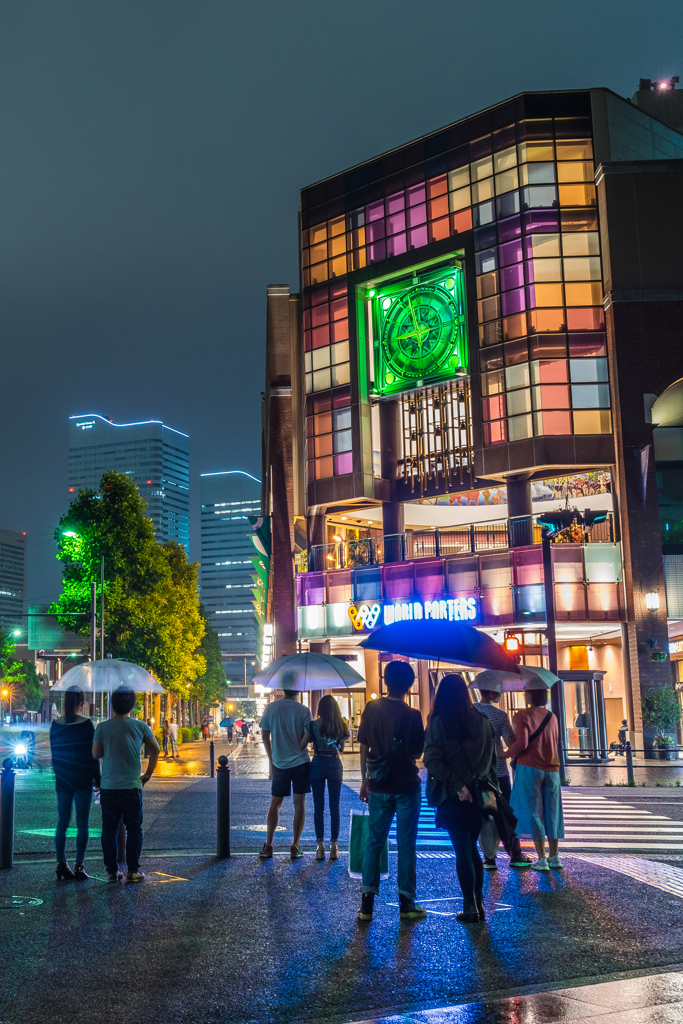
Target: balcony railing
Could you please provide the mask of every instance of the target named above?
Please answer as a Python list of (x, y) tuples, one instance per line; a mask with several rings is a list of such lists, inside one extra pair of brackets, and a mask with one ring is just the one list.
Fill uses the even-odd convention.
[[(428, 558), (442, 557), (537, 545), (541, 544), (541, 529), (533, 515), (431, 530), (415, 531), (316, 546), (311, 549), (308, 570), (312, 572), (334, 569), (354, 568)], [(587, 536), (568, 543), (610, 543), (614, 542), (613, 519), (611, 511), (606, 520), (595, 525)]]

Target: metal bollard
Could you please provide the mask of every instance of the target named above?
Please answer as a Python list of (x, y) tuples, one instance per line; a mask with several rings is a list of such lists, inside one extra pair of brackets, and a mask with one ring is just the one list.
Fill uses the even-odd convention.
[(15, 787), (15, 773), (12, 768), (12, 758), (6, 758), (3, 762), (3, 770), (0, 776), (0, 869), (11, 869), (13, 865), (14, 837)]
[(631, 785), (635, 785), (635, 781), (633, 761), (633, 754), (630, 741), (627, 741), (625, 745), (626, 761), (627, 775), (628, 783)]
[(211, 779), (216, 777), (215, 764), (215, 745), (213, 739), (210, 742), (209, 755), (210, 775)]
[(228, 759), (224, 754), (218, 758), (219, 766), (216, 773), (217, 784), (217, 858), (230, 858), (231, 834), (231, 805), (230, 782), (230, 770), (228, 766)]

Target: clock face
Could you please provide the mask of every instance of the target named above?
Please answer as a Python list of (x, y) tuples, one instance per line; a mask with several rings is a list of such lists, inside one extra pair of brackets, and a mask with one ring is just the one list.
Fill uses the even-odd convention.
[(450, 267), (418, 278), (412, 277), (373, 294), (375, 338), (374, 351), (375, 372), (374, 391), (380, 394), (392, 394), (466, 374), (465, 314), (462, 293), (462, 270)]

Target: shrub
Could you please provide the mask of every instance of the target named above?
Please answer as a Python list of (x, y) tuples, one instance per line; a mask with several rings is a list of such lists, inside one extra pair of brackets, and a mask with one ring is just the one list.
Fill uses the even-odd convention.
[(192, 732), (191, 728), (187, 727), (183, 727), (178, 730), (178, 737), (179, 743), (186, 743), (192, 741)]
[(199, 725), (193, 725), (191, 728), (192, 740), (199, 740), (201, 736), (201, 729)]

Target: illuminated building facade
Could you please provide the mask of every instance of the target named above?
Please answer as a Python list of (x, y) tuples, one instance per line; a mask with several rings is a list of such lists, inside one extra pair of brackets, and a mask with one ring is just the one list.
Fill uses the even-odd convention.
[[(626, 716), (638, 747), (643, 744), (642, 695), (648, 687), (671, 681), (666, 652), (677, 588), (675, 568), (683, 553), (659, 534), (664, 455), (675, 478), (677, 434), (664, 437), (656, 401), (683, 373), (683, 268), (675, 241), (683, 227), (683, 135), (668, 124), (642, 84), (632, 102), (604, 89), (521, 94), (302, 190), (300, 217), (301, 282), (298, 296), (282, 286), (269, 287), (265, 424), (270, 448), (264, 448), (264, 509), (290, 508), (290, 531), (280, 537), (282, 573), (295, 559), (296, 620), (273, 609), (276, 654), (298, 642), (348, 654), (363, 634), (390, 618), (472, 609), (467, 619), (499, 636), (518, 633), (526, 662), (540, 665), (547, 656), (545, 599), (538, 516), (544, 509), (576, 508), (577, 522), (553, 546), (553, 578), (567, 745), (602, 749)], [(275, 485), (272, 433), (284, 451), (291, 443), (291, 479), (284, 490)], [(415, 700), (426, 714), (435, 667), (419, 662)], [(364, 659), (368, 695), (381, 689), (382, 660), (367, 652)], [(585, 508), (607, 511), (605, 521), (586, 532), (577, 521)], [(275, 421), (270, 394), (284, 403)], [(681, 432), (677, 408), (666, 423)]]
[(69, 417), (69, 493), (74, 496), (82, 487), (98, 491), (103, 473), (112, 469), (124, 473), (134, 481), (147, 505), (147, 512), (154, 525), (156, 538), (159, 543), (174, 541), (182, 545), (189, 551), (189, 460), (188, 435), (169, 427), (160, 421), (152, 420), (127, 424), (117, 424), (96, 414)]
[[(27, 539), (25, 534), (6, 530), (0, 530), (0, 629), (4, 633), (12, 633), (17, 643), (26, 643), (27, 633), (26, 604), (26, 557)], [(20, 639), (14, 635), (18, 629)]]
[(256, 623), (252, 601), (254, 548), (250, 538), (252, 530), (248, 517), (258, 517), (260, 513), (261, 482), (249, 474), (239, 471), (227, 471), (201, 475), (201, 599), (208, 613), (211, 624), (218, 634), (228, 683), (238, 684), (248, 682), (256, 670)]

